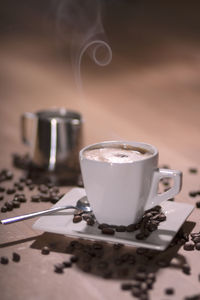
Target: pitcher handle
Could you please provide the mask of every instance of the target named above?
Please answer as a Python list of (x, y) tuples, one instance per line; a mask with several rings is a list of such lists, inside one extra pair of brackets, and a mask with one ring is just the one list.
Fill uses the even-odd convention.
[[(147, 203), (145, 207), (145, 210), (149, 209), (159, 204), (165, 200), (167, 200), (174, 197), (174, 196), (180, 192), (182, 184), (182, 172), (177, 170), (165, 169), (158, 169), (154, 171), (154, 174), (151, 187), (151, 188), (149, 196)], [(174, 179), (174, 183), (172, 187), (168, 190), (162, 193), (158, 194), (158, 187), (159, 181), (164, 178), (170, 178)]]
[(23, 143), (27, 145), (30, 145), (30, 142), (32, 133), (31, 126), (33, 126), (33, 120), (34, 120), (38, 117), (33, 113), (25, 112), (21, 117), (21, 135)]

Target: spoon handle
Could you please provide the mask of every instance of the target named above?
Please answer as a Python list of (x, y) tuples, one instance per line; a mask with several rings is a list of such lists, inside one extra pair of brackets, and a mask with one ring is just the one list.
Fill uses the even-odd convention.
[(45, 215), (47, 214), (61, 210), (68, 209), (76, 209), (76, 207), (74, 206), (68, 205), (70, 206), (64, 206), (56, 207), (49, 209), (37, 212), (35, 212), (27, 214), (14, 217), (6, 219), (0, 221), (0, 223), (5, 225), (8, 224), (16, 222), (21, 221), (32, 218), (39, 216)]

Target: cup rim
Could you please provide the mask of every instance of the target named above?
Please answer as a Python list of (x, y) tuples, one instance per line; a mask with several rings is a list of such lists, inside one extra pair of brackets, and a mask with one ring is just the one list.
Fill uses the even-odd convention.
[(126, 162), (122, 163), (118, 162), (113, 162), (111, 163), (116, 165), (119, 164), (119, 165), (126, 164), (140, 163), (153, 158), (158, 155), (158, 149), (154, 146), (150, 144), (142, 142), (131, 141), (117, 140), (113, 140), (111, 141), (105, 141), (92, 144), (86, 146), (80, 150), (79, 155), (80, 160), (85, 159), (83, 160), (91, 161), (96, 163), (100, 163), (111, 164), (110, 162), (100, 161), (96, 160), (92, 160), (88, 158), (84, 157), (83, 153), (87, 150), (91, 148), (102, 147), (102, 146), (110, 144), (111, 146), (113, 145), (122, 144), (129, 145), (137, 147), (142, 147), (149, 151), (153, 151), (152, 155), (149, 156), (140, 160), (135, 161), (131, 162)]

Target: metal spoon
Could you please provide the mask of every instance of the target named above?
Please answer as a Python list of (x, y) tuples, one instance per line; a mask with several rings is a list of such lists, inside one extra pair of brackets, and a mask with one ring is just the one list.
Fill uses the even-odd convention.
[(5, 225), (8, 224), (16, 222), (21, 221), (32, 218), (48, 214), (58, 211), (68, 209), (74, 209), (81, 210), (85, 212), (90, 212), (92, 211), (90, 207), (89, 203), (84, 200), (85, 197), (79, 200), (78, 199), (76, 206), (70, 205), (56, 207), (49, 209), (37, 212), (35, 212), (23, 215), (10, 218), (6, 219), (0, 221), (0, 223)]

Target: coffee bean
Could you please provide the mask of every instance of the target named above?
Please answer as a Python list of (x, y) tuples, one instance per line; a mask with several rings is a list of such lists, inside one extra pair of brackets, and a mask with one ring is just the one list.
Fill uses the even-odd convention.
[(139, 233), (136, 235), (136, 239), (141, 240), (145, 239), (145, 237), (143, 233)]
[(170, 199), (167, 200), (169, 201), (174, 201), (174, 198), (170, 198)]
[(160, 215), (159, 213), (158, 220), (161, 222), (166, 220), (166, 216), (162, 213)]
[(19, 180), (21, 182), (25, 182), (26, 180), (26, 178), (24, 177), (20, 177)]
[(137, 229), (136, 228), (135, 224), (131, 224), (127, 226), (126, 229), (127, 232), (133, 232)]
[(4, 196), (2, 195), (0, 195), (0, 200), (1, 202), (4, 198)]
[(74, 256), (76, 255), (72, 256), (71, 256), (70, 260), (73, 264), (74, 263), (78, 262), (79, 259), (78, 256)]
[(145, 293), (140, 295), (140, 300), (149, 300), (149, 296)]
[(0, 187), (0, 192), (4, 192), (5, 190), (5, 188), (4, 187)]
[(12, 211), (13, 209), (13, 203), (11, 202), (7, 202), (9, 201), (5, 202), (4, 206), (5, 205), (7, 209), (7, 211)]
[(48, 187), (46, 185), (42, 184), (40, 186), (39, 184), (38, 190), (42, 193), (46, 194), (48, 191)]
[(194, 243), (199, 243), (200, 241), (200, 235), (198, 236), (197, 236), (193, 238), (192, 239)]
[(184, 264), (182, 267), (183, 274), (184, 273), (188, 275), (190, 275), (191, 268), (190, 267), (188, 264)]
[(20, 255), (18, 253), (14, 252), (13, 251), (12, 260), (15, 262), (19, 262), (20, 260)]
[(30, 184), (28, 187), (30, 191), (34, 190), (35, 189), (35, 185), (34, 184)]
[(3, 264), (8, 264), (9, 263), (9, 259), (5, 256), (1, 256), (0, 259), (0, 263)]
[(145, 281), (147, 278), (147, 274), (144, 272), (138, 272), (137, 274), (136, 272), (135, 279), (136, 280), (141, 281)]
[(142, 292), (146, 292), (148, 289), (148, 284), (146, 282), (142, 282), (140, 286), (140, 288)]
[(169, 295), (173, 295), (174, 293), (174, 289), (172, 288), (166, 288), (165, 290), (165, 294)]
[(147, 278), (153, 281), (153, 283), (156, 279), (155, 273), (152, 272), (147, 274)]
[(7, 212), (7, 208), (8, 207), (5, 206), (1, 207), (1, 212), (3, 212), (3, 213)]
[(185, 300), (200, 300), (200, 294), (195, 294), (197, 295), (188, 296), (183, 299)]
[(146, 281), (145, 281), (148, 287), (148, 289), (152, 289), (153, 283), (154, 282), (150, 279), (146, 279)]
[(14, 200), (12, 201), (13, 207), (14, 208), (19, 208), (20, 207), (20, 203), (18, 201)]
[(200, 249), (200, 242), (199, 242), (195, 244), (195, 249), (199, 251)]
[(126, 230), (126, 226), (120, 225), (122, 226), (117, 226), (115, 230), (117, 231), (115, 232), (125, 232)]
[(44, 246), (41, 251), (42, 254), (44, 255), (48, 255), (50, 252), (50, 250), (48, 246)]
[(59, 264), (54, 265), (54, 272), (62, 274), (60, 273), (63, 273), (63, 268), (64, 268), (63, 264), (57, 263)]
[(82, 216), (78, 215), (77, 215), (73, 217), (73, 223), (78, 223), (82, 221)]
[(63, 264), (64, 268), (70, 268), (72, 266), (72, 262), (70, 261), (64, 261)]
[(34, 202), (40, 202), (40, 195), (38, 194), (34, 195), (31, 196), (31, 201)]
[(30, 179), (26, 179), (26, 185), (29, 186), (29, 185), (33, 184), (33, 183), (32, 179), (28, 178)]
[(102, 230), (102, 229), (110, 227), (109, 226), (109, 225), (105, 223), (101, 223), (103, 224), (99, 224), (98, 227), (98, 228)]
[(50, 200), (50, 201), (52, 204), (56, 204), (60, 199), (60, 197), (58, 196), (54, 196), (52, 197), (51, 195)]
[(58, 194), (60, 192), (58, 187), (55, 186), (51, 188), (50, 192), (53, 193)]
[(151, 232), (152, 232), (156, 230), (157, 230), (158, 226), (158, 225), (151, 222), (152, 223), (148, 224), (147, 229)]
[(87, 225), (92, 226), (96, 223), (95, 222), (92, 218), (88, 218), (87, 221)]
[(114, 229), (113, 229), (109, 227), (105, 227), (107, 228), (103, 228), (102, 231), (103, 234), (114, 235), (115, 232)]
[(122, 283), (121, 285), (121, 289), (124, 290), (131, 290), (133, 286), (132, 283)]
[(198, 170), (197, 168), (189, 168), (189, 172), (195, 174), (199, 171)]
[(188, 243), (185, 243), (183, 249), (187, 251), (191, 251), (194, 250), (194, 244), (190, 242), (186, 242)]
[(139, 298), (141, 294), (141, 290), (139, 288), (135, 287), (133, 287), (132, 290), (132, 294), (133, 296), (138, 298), (138, 296)]
[(197, 202), (196, 203), (196, 208), (200, 208), (200, 201), (199, 201)]
[(27, 200), (25, 196), (25, 194), (18, 194), (17, 197), (17, 201), (21, 202), (22, 203), (26, 202)]
[(190, 197), (195, 197), (199, 194), (195, 191), (190, 191), (189, 194)]
[(6, 194), (13, 194), (17, 191), (13, 188), (8, 188), (6, 192), (8, 193)]
[(190, 234), (192, 238), (199, 237), (200, 237), (200, 232), (198, 233), (192, 233)]

